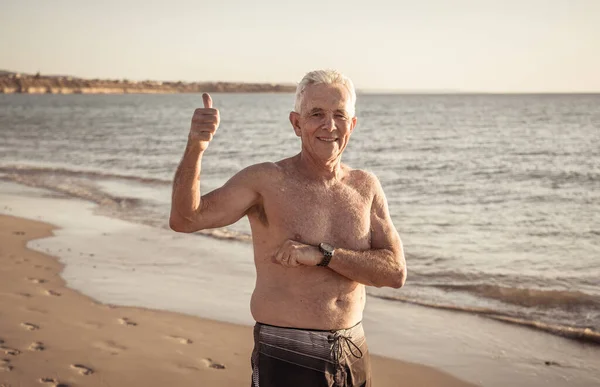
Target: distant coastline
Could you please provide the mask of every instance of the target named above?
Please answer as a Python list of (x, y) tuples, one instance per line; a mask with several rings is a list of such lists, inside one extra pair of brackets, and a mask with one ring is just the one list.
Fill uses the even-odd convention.
[(162, 94), (185, 93), (215, 92), (238, 93), (270, 93), (274, 92), (293, 93), (297, 86), (289, 84), (218, 82), (190, 82), (154, 81), (150, 80), (142, 81), (132, 81), (125, 79), (114, 80), (108, 79), (87, 79), (68, 76), (42, 75), (38, 73), (34, 75), (7, 71), (0, 71), (0, 94), (12, 94), (16, 93), (25, 94)]

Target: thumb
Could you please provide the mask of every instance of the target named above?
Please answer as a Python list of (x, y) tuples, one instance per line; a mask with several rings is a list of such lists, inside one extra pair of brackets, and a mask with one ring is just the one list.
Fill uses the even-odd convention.
[(203, 100), (204, 108), (212, 108), (212, 99), (208, 93), (203, 93), (202, 96)]

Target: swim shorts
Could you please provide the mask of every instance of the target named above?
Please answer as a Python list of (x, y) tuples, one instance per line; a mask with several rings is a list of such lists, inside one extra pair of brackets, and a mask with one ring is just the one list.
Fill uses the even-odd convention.
[(348, 329), (330, 331), (301, 329), (274, 326), (260, 323), (256, 323), (254, 330), (254, 340), (255, 344), (251, 359), (252, 371), (252, 387), (293, 387), (297, 386), (326, 387), (366, 387), (371, 386), (371, 377), (370, 360), (363, 328), (361, 322)]

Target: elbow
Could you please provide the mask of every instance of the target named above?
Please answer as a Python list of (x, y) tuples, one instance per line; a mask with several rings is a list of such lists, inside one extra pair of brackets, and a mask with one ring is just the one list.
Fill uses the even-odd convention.
[(172, 231), (185, 233), (190, 232), (186, 230), (188, 230), (183, 223), (177, 220), (175, 220), (172, 218), (170, 218), (169, 221), (169, 226)]
[(173, 231), (183, 233), (191, 233), (199, 230), (191, 226), (191, 222), (185, 219), (183, 219), (179, 217), (171, 215), (169, 219), (169, 226)]
[(396, 255), (396, 266), (393, 274), (391, 277), (390, 282), (391, 282), (389, 286), (396, 289), (403, 287), (406, 281), (407, 275), (407, 270), (405, 258), (402, 252)]
[(378, 281), (372, 281), (367, 285), (378, 287), (378, 288), (387, 287), (398, 289), (404, 286), (406, 280), (407, 274), (405, 265), (401, 265), (390, 273)]
[(392, 277), (392, 281), (391, 282), (390, 287), (397, 289), (403, 287), (406, 281), (407, 275), (406, 266), (401, 266), (403, 267), (400, 267), (397, 273)]

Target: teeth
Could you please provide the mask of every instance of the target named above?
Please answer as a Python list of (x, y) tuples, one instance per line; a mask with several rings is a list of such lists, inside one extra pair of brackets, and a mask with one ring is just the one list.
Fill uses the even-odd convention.
[(319, 138), (321, 141), (332, 142), (336, 140), (335, 138)]

